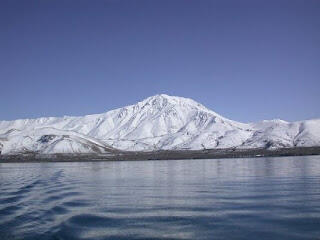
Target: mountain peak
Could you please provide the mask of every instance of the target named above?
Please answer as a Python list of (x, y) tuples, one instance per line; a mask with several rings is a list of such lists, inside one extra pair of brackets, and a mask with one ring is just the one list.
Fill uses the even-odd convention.
[(177, 96), (173, 96), (165, 94), (156, 94), (158, 95), (151, 96), (145, 99), (138, 103), (138, 104), (155, 106), (157, 107), (161, 107), (161, 108), (169, 105), (174, 106), (187, 106), (191, 107), (196, 108), (203, 111), (209, 111), (213, 113), (215, 113), (201, 104), (197, 102), (190, 98), (181, 97)]
[(173, 96), (165, 94), (157, 94), (152, 96), (145, 98), (147, 99), (142, 100), (142, 102), (159, 101), (173, 101), (173, 102), (178, 100), (182, 100), (186, 98), (175, 96)]

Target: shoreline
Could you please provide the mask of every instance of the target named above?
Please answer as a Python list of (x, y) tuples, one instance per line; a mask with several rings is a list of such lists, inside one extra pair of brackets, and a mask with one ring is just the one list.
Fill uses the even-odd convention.
[(49, 154), (27, 153), (11, 155), (0, 155), (0, 163), (28, 163), (51, 162), (88, 162), (111, 161), (137, 161), (160, 160), (204, 159), (240, 158), (268, 157), (297, 156), (320, 155), (320, 147), (296, 147), (292, 148), (268, 149), (258, 148), (260, 149), (217, 149), (195, 150), (166, 150), (147, 152), (135, 151), (137, 152), (124, 152), (105, 154), (100, 154), (96, 153), (90, 154)]

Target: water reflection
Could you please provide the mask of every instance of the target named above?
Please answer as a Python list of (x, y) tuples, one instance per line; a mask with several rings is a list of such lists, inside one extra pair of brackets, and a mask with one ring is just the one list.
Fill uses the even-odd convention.
[(314, 239), (320, 236), (320, 156), (306, 157), (240, 159), (161, 161), (63, 163), (0, 164), (0, 239), (256, 239), (258, 235), (260, 239)]

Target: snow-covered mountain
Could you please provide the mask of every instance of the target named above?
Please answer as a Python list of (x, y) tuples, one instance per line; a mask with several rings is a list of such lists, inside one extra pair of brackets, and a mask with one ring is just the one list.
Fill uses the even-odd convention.
[(140, 150), (147, 151), (165, 149), (205, 149), (234, 147), (239, 148), (273, 148), (303, 146), (320, 146), (320, 119), (295, 122), (287, 122), (280, 120), (272, 120), (246, 124), (227, 119), (188, 98), (175, 97), (162, 94), (150, 97), (136, 104), (110, 111), (105, 113), (78, 117), (73, 117), (26, 119), (11, 121), (0, 121), (0, 148), (1, 154), (12, 154), (28, 152), (47, 153), (104, 153), (115, 152), (119, 150), (126, 150), (135, 151)]

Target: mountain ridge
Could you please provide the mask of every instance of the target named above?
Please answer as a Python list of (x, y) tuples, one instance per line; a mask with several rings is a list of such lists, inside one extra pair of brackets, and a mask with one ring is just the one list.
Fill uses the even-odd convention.
[[(274, 148), (304, 146), (320, 146), (320, 119), (316, 119), (293, 122), (289, 122), (278, 119), (261, 121), (256, 123), (243, 123), (231, 120), (222, 116), (190, 98), (171, 96), (164, 94), (159, 94), (147, 98), (135, 104), (112, 110), (104, 113), (81, 116), (48, 117), (32, 119), (21, 119), (10, 121), (0, 121), (0, 148), (1, 154), (13, 154), (26, 152), (47, 153), (89, 153), (94, 152), (105, 153), (123, 150), (128, 151), (144, 151), (189, 149), (193, 150), (202, 149), (229, 148)], [(43, 143), (41, 139), (47, 140)]]

